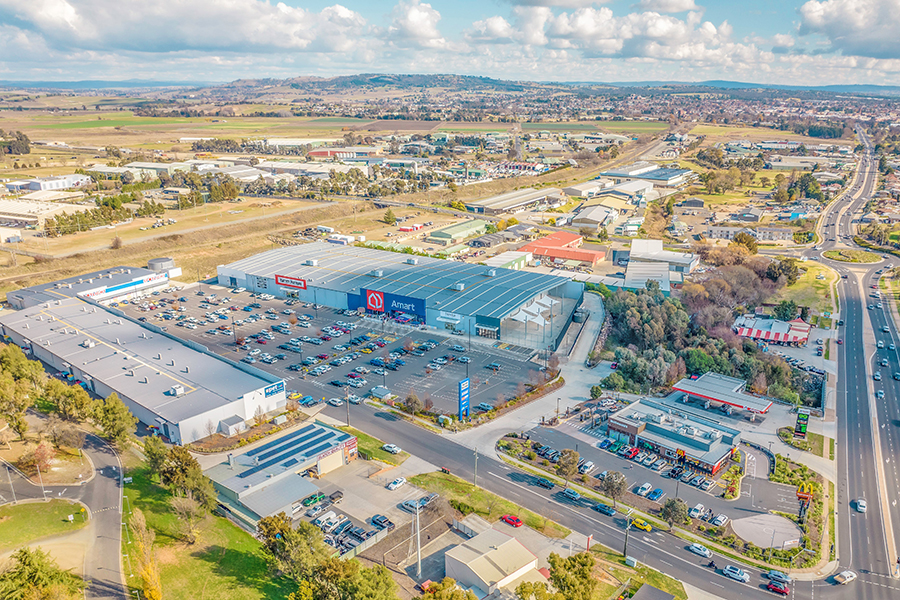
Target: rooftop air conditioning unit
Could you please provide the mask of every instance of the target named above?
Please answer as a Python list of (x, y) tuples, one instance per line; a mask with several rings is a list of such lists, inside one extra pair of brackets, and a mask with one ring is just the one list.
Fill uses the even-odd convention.
[(185, 391), (183, 386), (179, 384), (176, 384), (171, 387), (171, 395), (178, 397), (184, 395)]
[(308, 266), (318, 266), (318, 260), (316, 259), (308, 259), (305, 264)]
[(454, 284), (453, 289), (456, 291), (463, 291), (465, 288), (465, 283), (459, 282), (461, 283), (458, 283)]
[(685, 427), (683, 432), (687, 435), (691, 435), (691, 436), (695, 435), (696, 431), (694, 427)]
[(497, 273), (495, 269), (488, 269), (485, 273), (486, 276), (489, 277), (495, 277)]
[(377, 269), (370, 272), (373, 277), (383, 277), (384, 273), (382, 269)]

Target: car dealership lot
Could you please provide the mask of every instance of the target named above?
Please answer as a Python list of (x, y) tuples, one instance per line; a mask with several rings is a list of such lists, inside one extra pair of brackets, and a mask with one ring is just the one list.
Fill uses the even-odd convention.
[[(539, 366), (520, 354), (496, 349), (483, 342), (471, 342), (464, 336), (445, 335), (371, 318), (341, 314), (337, 310), (300, 303), (289, 304), (284, 300), (253, 297), (247, 292), (236, 293), (217, 286), (203, 286), (204, 296), (198, 295), (199, 288), (188, 288), (176, 293), (165, 293), (117, 306), (130, 315), (166, 329), (167, 333), (204, 345), (214, 352), (235, 361), (243, 361), (285, 379), (287, 389), (296, 391), (301, 397), (310, 396), (321, 401), (353, 395), (364, 397), (374, 387), (383, 385), (404, 399), (411, 390), (422, 400), (431, 399), (436, 411), (455, 414), (457, 410), (458, 382), (468, 376), (471, 381), (470, 404), (473, 408), (482, 401), (492, 405), (516, 395), (519, 382), (535, 381), (539, 375)], [(318, 339), (340, 321), (348, 331), (316, 345), (310, 342), (288, 343), (306, 336)], [(436, 345), (419, 356), (408, 353), (396, 356), (406, 364), (395, 363), (389, 355), (399, 349), (419, 347), (430, 340)], [(392, 364), (397, 370), (370, 364), (379, 358)], [(310, 360), (321, 355), (316, 365), (302, 365), (303, 359)], [(348, 340), (365, 336), (363, 343), (352, 346)], [(332, 385), (332, 381), (351, 382), (357, 387)], [(325, 365), (331, 369), (314, 375), (313, 369)], [(446, 363), (434, 368), (434, 360), (446, 357)], [(239, 348), (234, 341), (241, 338), (247, 341)], [(369, 373), (356, 373), (357, 367), (364, 367)], [(469, 359), (468, 365), (456, 359), (464, 356)], [(272, 329), (287, 325), (283, 333)], [(331, 363), (347, 356), (342, 364)], [(261, 339), (251, 337), (266, 332)], [(495, 369), (486, 367), (492, 364), (500, 365)], [(258, 307), (246, 310), (251, 303)], [(161, 304), (162, 299), (173, 300)]]

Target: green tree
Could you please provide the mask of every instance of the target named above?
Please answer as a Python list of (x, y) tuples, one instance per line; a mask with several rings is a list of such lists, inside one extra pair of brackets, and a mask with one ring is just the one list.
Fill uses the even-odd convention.
[(616, 471), (612, 471), (603, 479), (601, 487), (605, 495), (606, 495), (613, 500), (615, 506), (617, 505), (617, 501), (625, 492), (627, 488), (627, 481), (625, 477), (622, 473)]
[(93, 402), (89, 395), (81, 386), (69, 385), (57, 379), (51, 379), (45, 384), (43, 394), (45, 400), (55, 405), (57, 411), (62, 418), (76, 422), (80, 422), (89, 417)]
[(574, 450), (570, 449), (564, 449), (560, 454), (559, 460), (556, 465), (556, 474), (566, 480), (566, 489), (570, 480), (578, 474), (579, 453)]
[(456, 581), (446, 576), (440, 583), (434, 583), (429, 587), (428, 592), (423, 595), (423, 600), (477, 600), (475, 594), (469, 590), (463, 590), (458, 587)]
[(757, 253), (758, 249), (758, 242), (753, 236), (746, 232), (742, 231), (734, 236), (732, 243), (738, 245), (746, 247), (750, 254), (753, 255)]
[(424, 404), (418, 397), (412, 389), (404, 400), (404, 405), (407, 411), (413, 414), (420, 412), (424, 408)]
[(156, 436), (150, 436), (144, 440), (144, 454), (146, 458), (147, 465), (151, 474), (159, 474), (161, 469), (167, 458), (168, 450), (160, 438)]
[(515, 590), (518, 600), (566, 600), (564, 595), (560, 592), (551, 592), (547, 583), (537, 582), (529, 582), (527, 581), (520, 584)]
[(593, 399), (598, 399), (603, 395), (604, 391), (603, 387), (599, 385), (595, 385), (590, 388), (590, 397)]
[(94, 419), (104, 432), (108, 438), (121, 447), (126, 446), (136, 429), (137, 420), (115, 392), (114, 392), (104, 400), (98, 402), (94, 408)]
[(85, 583), (67, 571), (61, 569), (53, 558), (39, 548), (32, 549), (25, 546), (16, 551), (11, 557), (11, 561), (0, 575), (0, 598), (7, 600), (26, 600), (39, 599), (70, 600), (82, 596)]
[(383, 220), (386, 224), (391, 225), (395, 224), (397, 220), (392, 210), (388, 208), (383, 216)]
[(311, 578), (316, 570), (331, 554), (331, 548), (324, 543), (321, 530), (309, 522), (300, 522), (295, 530), (291, 525), (290, 520), (283, 512), (273, 517), (262, 518), (258, 525), (258, 531), (262, 542), (267, 551), (267, 557), (273, 567), (287, 576), (297, 581)]
[(589, 552), (584, 552), (564, 558), (553, 552), (547, 560), (550, 564), (551, 582), (566, 600), (592, 600), (598, 584), (599, 580), (592, 575), (595, 564), (595, 557)]
[(159, 469), (160, 479), (161, 483), (166, 486), (172, 491), (184, 493), (189, 489), (188, 482), (190, 475), (192, 471), (200, 471), (200, 465), (185, 447), (181, 446), (173, 446), (168, 452), (164, 462)]
[(775, 318), (784, 321), (789, 321), (796, 318), (798, 309), (797, 304), (792, 300), (782, 300), (773, 310)]
[(660, 517), (664, 519), (671, 527), (675, 524), (683, 524), (689, 522), (688, 507), (684, 501), (679, 498), (668, 498), (665, 502), (660, 511)]

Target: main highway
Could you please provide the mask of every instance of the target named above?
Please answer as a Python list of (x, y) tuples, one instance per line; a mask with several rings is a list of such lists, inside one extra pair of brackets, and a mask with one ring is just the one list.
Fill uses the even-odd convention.
[[(900, 522), (900, 508), (896, 501), (900, 472), (894, 459), (895, 446), (900, 445), (900, 382), (893, 379), (893, 373), (900, 373), (900, 350), (875, 352), (876, 338), (900, 346), (900, 335), (886, 310), (866, 309), (866, 298), (877, 279), (872, 275), (890, 260), (871, 265), (844, 263), (820, 258), (823, 250), (850, 246), (854, 218), (874, 192), (876, 176), (870, 141), (860, 132), (867, 149), (855, 181), (846, 196), (828, 205), (819, 224), (824, 240), (817, 248), (803, 251), (807, 258), (826, 262), (842, 276), (837, 286), (842, 324), (837, 331), (844, 344), (836, 345), (839, 370), (836, 402), (838, 429), (837, 452), (837, 555), (839, 570), (853, 569), (860, 578), (846, 586), (837, 586), (830, 577), (814, 581), (796, 581), (791, 587), (792, 599), (833, 598), (843, 600), (886, 600), (900, 598), (900, 581), (890, 576), (897, 554), (890, 524)], [(588, 504), (577, 505), (563, 499), (558, 489), (549, 491), (535, 485), (534, 478), (487, 455), (477, 459), (477, 485), (584, 535), (593, 534), (594, 540), (614, 549), (623, 549), (625, 536), (624, 521), (620, 515), (610, 518), (593, 511)], [(687, 543), (670, 534), (632, 531), (629, 539), (628, 554), (715, 597), (734, 599), (771, 597), (760, 569), (742, 567), (752, 575), (749, 584), (736, 583), (705, 567), (706, 561), (686, 551)], [(451, 435), (435, 435), (382, 409), (360, 404), (352, 408), (352, 423), (372, 435), (401, 447), (422, 459), (445, 468), (465, 480), (475, 479), (476, 459), (471, 449), (456, 443)], [(874, 360), (888, 359), (890, 366), (880, 367), (884, 380), (876, 383), (872, 378)], [(865, 514), (856, 511), (856, 500), (865, 497), (869, 507)], [(326, 414), (343, 421), (344, 409), (326, 408)], [(884, 390), (885, 399), (875, 401), (874, 390)], [(720, 567), (729, 562), (724, 556), (716, 558)], [(880, 332), (887, 325), (889, 333)]]

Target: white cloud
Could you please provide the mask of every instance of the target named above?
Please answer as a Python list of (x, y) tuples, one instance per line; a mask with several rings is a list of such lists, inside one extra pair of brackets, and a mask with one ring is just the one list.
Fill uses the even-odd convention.
[(500, 16), (493, 16), (483, 20), (475, 21), (472, 25), (472, 30), (468, 34), (469, 39), (482, 41), (488, 43), (501, 43), (510, 41), (515, 32), (513, 28), (507, 20)]
[(446, 45), (446, 41), (438, 29), (437, 25), (441, 18), (441, 14), (428, 3), (422, 3), (418, 0), (401, 0), (392, 11), (393, 20), (388, 34), (400, 45), (409, 45), (424, 48), (439, 48)]
[(810, 0), (799, 8), (801, 19), (799, 30), (800, 35), (821, 34), (830, 42), (832, 50), (839, 51), (846, 55), (855, 55), (867, 57), (891, 59), (900, 56), (900, 36), (897, 32), (897, 16), (900, 11), (900, 0)]
[(611, 1), (612, 0), (508, 0), (511, 4), (519, 6), (544, 7), (560, 7), (571, 8), (586, 7)]
[(349, 50), (367, 22), (361, 15), (340, 5), (325, 7), (319, 13), (261, 0), (157, 0), (151, 2), (125, 2), (118, 0), (0, 0), (0, 22), (10, 23), (45, 39), (49, 45), (60, 49), (125, 50), (144, 52), (169, 52), (186, 50), (254, 52), (277, 50)]
[(700, 9), (693, 0), (641, 0), (637, 3), (636, 7), (642, 10), (669, 13), (675, 13), (689, 11), (694, 11)]

